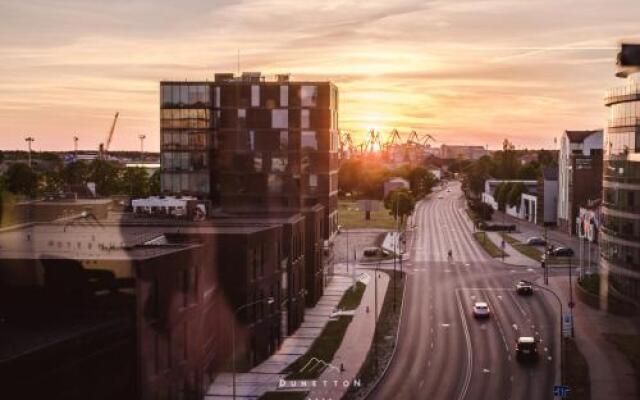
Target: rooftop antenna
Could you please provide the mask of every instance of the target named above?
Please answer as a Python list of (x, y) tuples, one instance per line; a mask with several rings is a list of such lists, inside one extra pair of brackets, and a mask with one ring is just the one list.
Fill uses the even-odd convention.
[(237, 75), (240, 75), (240, 51), (238, 47), (237, 52)]

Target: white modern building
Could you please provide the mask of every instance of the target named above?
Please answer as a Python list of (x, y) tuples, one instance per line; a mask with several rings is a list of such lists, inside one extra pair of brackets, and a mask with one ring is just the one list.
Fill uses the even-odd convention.
[(563, 134), (560, 141), (558, 189), (558, 203), (557, 216), (559, 229), (572, 235), (575, 220), (578, 215), (578, 209), (589, 201), (600, 197), (601, 189), (603, 130), (591, 130), (571, 131), (567, 130)]

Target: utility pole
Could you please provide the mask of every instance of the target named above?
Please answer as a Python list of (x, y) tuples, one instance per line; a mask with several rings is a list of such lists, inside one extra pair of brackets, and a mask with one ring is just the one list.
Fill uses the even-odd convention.
[(146, 137), (146, 135), (142, 134), (138, 135), (138, 137), (140, 140), (140, 156), (141, 160), (144, 160), (144, 150), (143, 143), (144, 145), (144, 140)]
[(375, 270), (374, 289), (374, 319), (375, 323), (374, 334), (374, 344), (375, 362), (375, 366), (376, 374), (378, 371), (378, 351), (377, 334), (378, 312), (377, 314), (378, 304), (378, 277), (380, 262), (379, 260), (377, 266)]
[(32, 154), (31, 156), (32, 150), (32, 142), (36, 141), (35, 140), (34, 138), (29, 136), (30, 137), (26, 137), (25, 140), (28, 144), (28, 164), (31, 169), (32, 163)]
[(73, 138), (74, 144), (74, 158), (77, 159), (78, 146), (78, 142), (79, 140), (78, 136), (74, 136)]

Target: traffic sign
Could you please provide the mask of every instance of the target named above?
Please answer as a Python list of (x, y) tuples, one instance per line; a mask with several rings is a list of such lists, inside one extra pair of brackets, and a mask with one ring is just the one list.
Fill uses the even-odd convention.
[(553, 391), (554, 396), (564, 398), (568, 397), (570, 390), (568, 386), (564, 385), (555, 385)]
[(566, 337), (570, 337), (571, 335), (572, 320), (571, 315), (570, 313), (564, 313), (562, 321), (563, 321), (562, 328), (563, 336)]

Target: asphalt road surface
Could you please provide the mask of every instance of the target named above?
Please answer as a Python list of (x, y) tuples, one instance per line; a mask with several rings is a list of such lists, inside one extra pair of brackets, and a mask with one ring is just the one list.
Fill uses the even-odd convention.
[[(412, 236), (411, 261), (404, 267), (408, 275), (404, 307), (396, 353), (386, 374), (370, 397), (374, 399), (488, 399), (553, 399), (553, 385), (559, 382), (558, 372), (559, 312), (556, 300), (538, 289), (532, 296), (518, 296), (513, 287), (519, 279), (535, 280), (540, 275), (538, 270), (506, 266), (488, 256), (475, 242), (471, 234), (472, 225), (465, 212), (459, 183), (450, 183), (450, 192), (444, 190), (417, 204), (414, 222), (416, 226)], [(515, 356), (515, 342), (518, 336), (533, 336), (540, 340), (539, 346), (540, 360), (534, 365), (517, 363)], [(472, 314), (472, 304), (477, 301), (488, 301), (492, 316), (485, 320), (475, 320)], [(453, 260), (448, 259), (448, 249), (453, 251)]]

